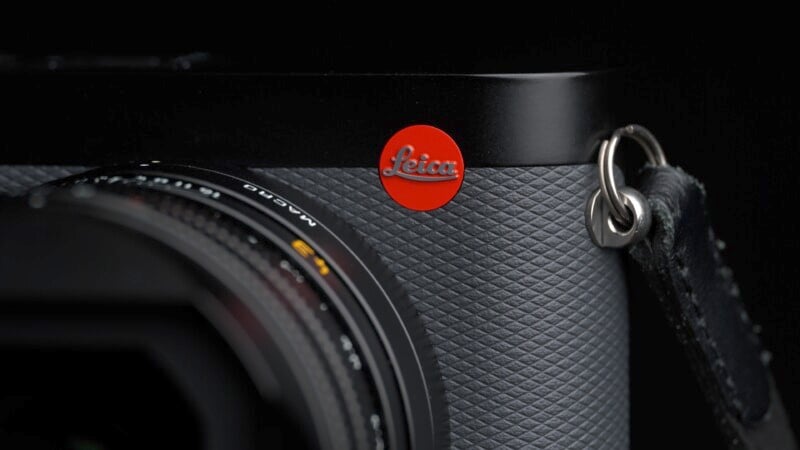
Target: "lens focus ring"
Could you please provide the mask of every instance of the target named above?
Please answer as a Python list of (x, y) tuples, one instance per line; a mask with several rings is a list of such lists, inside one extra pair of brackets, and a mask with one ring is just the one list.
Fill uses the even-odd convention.
[[(164, 257), (194, 273), (194, 283), (210, 294), (186, 299), (219, 333), (242, 364), (265, 401), (281, 404), (312, 447), (372, 449), (399, 448), (429, 449), (446, 446), (449, 438), (447, 408), (438, 367), (429, 340), (413, 306), (396, 280), (355, 232), (307, 197), (274, 180), (242, 172), (220, 171), (185, 166), (144, 164), (140, 166), (100, 169), (57, 182), (51, 188), (32, 193), (28, 199), (31, 214), (59, 214), (89, 220), (150, 241)], [(124, 255), (120, 255), (118, 269), (124, 266)]]

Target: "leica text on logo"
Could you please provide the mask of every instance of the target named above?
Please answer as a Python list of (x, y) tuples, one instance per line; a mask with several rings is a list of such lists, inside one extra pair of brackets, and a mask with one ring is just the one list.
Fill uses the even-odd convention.
[(428, 153), (422, 153), (418, 159), (413, 158), (414, 148), (412, 145), (405, 145), (398, 150), (395, 156), (392, 157), (393, 167), (384, 169), (383, 176), (398, 176), (409, 180), (427, 182), (432, 182), (447, 181), (457, 179), (458, 175), (456, 169), (457, 161), (448, 161), (430, 160)]
[(455, 141), (445, 131), (430, 125), (411, 125), (395, 133), (384, 146), (378, 165), (380, 180), (387, 194), (397, 203), (406, 208), (417, 211), (431, 211), (442, 207), (451, 201), (457, 194), (463, 181), (465, 170), (463, 157)]

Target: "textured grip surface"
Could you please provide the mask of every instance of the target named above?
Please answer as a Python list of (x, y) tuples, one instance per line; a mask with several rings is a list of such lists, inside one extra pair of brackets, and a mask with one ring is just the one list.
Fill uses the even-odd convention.
[(621, 263), (616, 253), (593, 246), (584, 226), (584, 205), (589, 192), (597, 186), (595, 165), (520, 168), (468, 169), (461, 193), (446, 207), (427, 213), (413, 212), (396, 205), (382, 190), (376, 169), (267, 169), (262, 171), (285, 181), (321, 199), (365, 235), (405, 285), (429, 329), (441, 365), (450, 405), (452, 442), (456, 448), (628, 448), (628, 333), (626, 295)]
[(0, 168), (0, 194), (7, 195), (18, 195), (38, 185), (84, 171), (87, 168), (74, 166), (48, 166), (26, 165), (2, 165)]
[[(584, 205), (590, 191), (598, 186), (594, 165), (544, 167), (468, 169), (461, 192), (444, 208), (426, 213), (408, 211), (391, 201), (381, 188), (376, 168), (272, 169), (258, 170), (283, 180), (321, 200), (361, 232), (403, 282), (429, 330), (443, 373), (451, 415), (451, 438), (454, 448), (527, 448), (628, 449), (629, 435), (628, 379), (628, 328), (625, 283), (619, 254), (593, 246), (584, 227)], [(0, 192), (15, 191), (65, 174), (63, 168), (5, 167), (0, 167)]]

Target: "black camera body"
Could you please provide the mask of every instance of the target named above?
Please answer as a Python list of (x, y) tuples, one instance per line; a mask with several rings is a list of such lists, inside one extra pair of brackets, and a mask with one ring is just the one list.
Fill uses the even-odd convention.
[[(251, 385), (221, 399), (196, 400), (199, 429), (216, 421), (256, 397), (278, 406), (270, 413), (239, 414), (240, 421), (203, 433), (203, 448), (232, 448), (232, 434), (243, 449), (265, 442), (294, 442), (289, 434), (313, 448), (627, 448), (629, 435), (627, 294), (620, 255), (593, 245), (583, 222), (585, 202), (598, 183), (592, 153), (615, 123), (607, 99), (611, 73), (572, 73), (517, 75), (284, 75), (146, 71), (74, 72), (13, 71), (0, 75), (3, 130), (0, 191), (9, 197), (0, 209), (0, 308), (27, 328), (0, 321), (0, 345), (29, 364), (25, 351), (46, 348), (144, 348), (173, 379), (181, 379), (180, 367), (207, 367), (188, 371), (179, 392), (196, 389), (213, 398), (215, 380), (244, 380)], [(103, 314), (135, 304), (162, 305), (152, 299), (173, 298), (169, 308), (194, 310), (213, 330), (201, 333), (187, 324), (184, 337), (166, 336), (180, 326), (164, 325), (164, 338), (145, 340), (144, 333), (158, 334), (156, 325), (124, 335), (90, 325), (90, 316), (112, 324)], [(438, 156), (425, 139), (397, 146), (409, 126), (424, 126), (452, 139), (462, 160)], [(452, 177), (454, 195), (415, 210), (412, 206), (445, 185), (438, 178)], [(242, 438), (246, 433), (258, 434), (265, 418), (285, 417), (287, 424), (266, 437)], [(192, 351), (160, 352), (152, 349), (172, 340)], [(238, 368), (217, 376), (208, 367), (221, 360)], [(81, 310), (80, 326), (50, 326), (76, 316)], [(196, 363), (171, 364), (177, 355), (194, 355)], [(216, 336), (216, 344), (188, 344), (207, 334)], [(187, 294), (195, 284), (203, 285), (203, 295)], [(409, 177), (398, 182), (386, 178), (399, 172)], [(152, 317), (173, 317), (156, 311)]]

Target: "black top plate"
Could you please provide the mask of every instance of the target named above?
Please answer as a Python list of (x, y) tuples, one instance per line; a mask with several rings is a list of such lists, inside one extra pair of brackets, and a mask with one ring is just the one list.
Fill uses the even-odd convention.
[(614, 124), (608, 95), (615, 73), (607, 72), (494, 75), (287, 75), (244, 73), (142, 71), (9, 71), (0, 71), (0, 125), (0, 164), (97, 164), (155, 159), (221, 162), (254, 166), (375, 167), (384, 144), (396, 131), (413, 124), (431, 124), (449, 133), (461, 147), (467, 167), (574, 164), (588, 162), (600, 139)]

